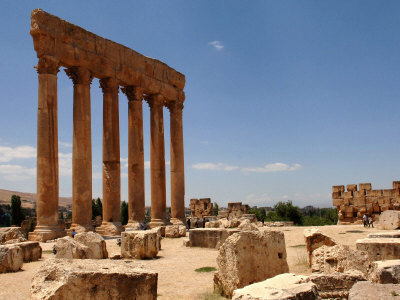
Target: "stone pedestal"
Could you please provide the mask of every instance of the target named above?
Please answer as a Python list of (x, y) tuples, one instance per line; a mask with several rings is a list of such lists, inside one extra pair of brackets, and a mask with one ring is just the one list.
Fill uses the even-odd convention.
[(150, 163), (151, 175), (151, 218), (150, 227), (152, 228), (165, 225), (166, 221), (166, 193), (165, 170), (165, 156), (164, 137), (163, 114), (163, 98), (160, 94), (150, 96), (148, 100), (150, 107), (151, 146), (150, 153), (151, 159)]
[(48, 56), (43, 56), (39, 58), (39, 63), (37, 69), (39, 76), (38, 111), (37, 146), (37, 200), (36, 204), (37, 214), (37, 225), (35, 231), (29, 234), (29, 240), (43, 241), (56, 238), (66, 234), (58, 225), (59, 176), (58, 167), (58, 132), (57, 109), (57, 84), (58, 62), (56, 58)]
[(103, 235), (119, 235), (121, 231), (120, 214), (121, 201), (120, 194), (120, 153), (119, 130), (119, 117), (118, 96), (119, 86), (115, 79), (110, 78), (100, 79), (100, 85), (103, 91), (103, 220), (102, 224), (96, 231)]
[(93, 230), (91, 219), (92, 203), (92, 165), (91, 142), (91, 120), (90, 97), (90, 85), (92, 80), (92, 76), (88, 70), (81, 67), (73, 67), (65, 70), (67, 75), (71, 78), (74, 84), (73, 115), (73, 158), (72, 162), (73, 176), (72, 223), (69, 232), (72, 232), (73, 228), (77, 232), (84, 232)]
[(137, 228), (140, 222), (144, 222), (145, 218), (145, 200), (144, 157), (143, 134), (143, 116), (142, 105), (143, 93), (141, 89), (131, 86), (122, 88), (128, 99), (128, 175), (128, 183), (129, 199), (128, 204), (129, 220), (126, 226), (128, 228)]
[(170, 111), (170, 148), (171, 166), (170, 170), (171, 178), (171, 222), (174, 224), (184, 224), (185, 220), (185, 206), (184, 202), (185, 192), (184, 167), (183, 131), (182, 124), (182, 112), (183, 106), (182, 102), (177, 100), (177, 101), (171, 103), (168, 107)]

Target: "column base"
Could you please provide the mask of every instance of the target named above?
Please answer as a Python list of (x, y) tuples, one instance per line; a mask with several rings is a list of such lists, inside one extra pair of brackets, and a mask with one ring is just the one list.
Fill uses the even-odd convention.
[(184, 218), (183, 219), (175, 218), (171, 218), (170, 221), (173, 225), (186, 225), (184, 221), (183, 222)]
[(67, 234), (66, 233), (61, 227), (57, 225), (52, 225), (54, 226), (36, 226), (35, 230), (34, 231), (29, 233), (28, 238), (29, 241), (35, 241), (44, 242), (62, 237), (63, 237)]
[(150, 228), (152, 229), (156, 227), (159, 227), (166, 226), (166, 220), (158, 219), (152, 219), (150, 223), (149, 224)]
[(140, 223), (139, 221), (129, 220), (127, 224), (126, 226), (125, 224), (125, 229), (126, 231), (133, 230), (140, 230)]
[(123, 230), (123, 227), (121, 223), (119, 222), (103, 222), (100, 226), (96, 228), (96, 232), (103, 236), (116, 236), (120, 235)]
[(66, 229), (66, 232), (68, 236), (72, 236), (72, 230), (75, 229), (76, 233), (81, 233), (85, 232), (94, 231), (94, 229), (92, 225), (85, 225), (75, 224), (73, 223), (67, 231)]

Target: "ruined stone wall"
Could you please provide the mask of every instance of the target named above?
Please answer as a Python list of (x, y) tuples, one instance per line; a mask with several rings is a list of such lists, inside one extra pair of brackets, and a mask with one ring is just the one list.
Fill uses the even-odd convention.
[(339, 224), (354, 223), (361, 223), (364, 214), (371, 215), (375, 220), (382, 211), (391, 210), (400, 210), (400, 181), (393, 181), (393, 189), (385, 189), (373, 190), (371, 184), (372, 183), (360, 183), (358, 187), (354, 184), (347, 185), (347, 191), (345, 191), (345, 185), (332, 186), (332, 195), (333, 205), (337, 207), (339, 218)]
[(206, 216), (211, 216), (213, 212), (213, 205), (210, 198), (203, 198), (201, 199), (191, 199), (190, 201), (191, 217), (196, 217), (201, 219)]
[(228, 218), (231, 219), (235, 219), (241, 218), (243, 214), (248, 214), (249, 206), (247, 205), (243, 205), (242, 202), (231, 202), (233, 203), (228, 203)]

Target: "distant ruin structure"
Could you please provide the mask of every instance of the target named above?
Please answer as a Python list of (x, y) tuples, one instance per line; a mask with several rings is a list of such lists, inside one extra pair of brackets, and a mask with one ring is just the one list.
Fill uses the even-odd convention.
[(332, 189), (332, 194), (333, 206), (337, 207), (339, 219), (339, 224), (361, 223), (364, 214), (375, 217), (385, 210), (400, 210), (400, 181), (393, 181), (393, 189), (385, 189), (373, 190), (371, 184), (372, 183), (360, 183), (357, 189), (357, 184), (348, 184), (345, 192), (345, 185), (333, 186)]
[(151, 228), (166, 224), (166, 186), (163, 107), (168, 107), (170, 115), (171, 222), (181, 223), (185, 217), (184, 196), (185, 192), (182, 114), (184, 99), (185, 76), (160, 61), (142, 55), (124, 46), (103, 38), (36, 8), (31, 15), (31, 33), (36, 53), (39, 60), (37, 68), (39, 82), (38, 91), (37, 166), (37, 225), (35, 231), (29, 235), (29, 239), (45, 241), (65, 235), (58, 222), (59, 184), (57, 100), (57, 77), (60, 67), (64, 67), (74, 86), (73, 101), (73, 186), (72, 223), (71, 228), (78, 232), (92, 230), (91, 220), (92, 186), (92, 160), (90, 91), (92, 79), (98, 77), (103, 94), (103, 223), (96, 231), (104, 235), (112, 235), (119, 234), (121, 229), (120, 218), (121, 195), (119, 113), (119, 94), (120, 88), (127, 98), (128, 122), (128, 169), (129, 194), (129, 222), (127, 226), (135, 226), (145, 218), (144, 152), (143, 141), (143, 99), (150, 105), (150, 123), (151, 139), (150, 143), (151, 199)]
[(243, 205), (242, 202), (230, 202), (232, 203), (228, 203), (228, 218), (231, 219), (237, 219), (241, 218), (244, 214), (248, 214), (249, 206), (248, 204)]
[(213, 213), (213, 205), (210, 198), (202, 198), (200, 199), (191, 199), (190, 202), (191, 217), (194, 217), (202, 219), (207, 216), (211, 216)]

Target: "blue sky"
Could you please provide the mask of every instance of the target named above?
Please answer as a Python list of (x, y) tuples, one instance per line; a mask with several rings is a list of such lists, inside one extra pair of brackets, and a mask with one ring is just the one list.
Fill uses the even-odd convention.
[[(400, 180), (399, 132), (400, 90), (400, 1), (163, 1), (1, 1), (0, 8), (3, 13), (0, 22), (0, 188), (36, 193), (35, 167), (37, 107), (37, 75), (33, 67), (37, 60), (29, 30), (31, 9), (39, 8), (104, 37), (125, 45), (145, 55), (159, 59), (186, 75), (184, 123), (185, 169), (186, 175), (186, 206), (191, 198), (208, 197), (222, 205), (232, 201), (241, 201), (251, 205), (271, 206), (277, 202), (290, 199), (297, 205), (331, 206), (331, 185), (371, 182), (374, 188), (390, 188), (392, 180)], [(62, 70), (58, 78), (60, 177), (60, 196), (72, 195), (71, 161), (72, 127), (72, 83)], [(101, 196), (102, 118), (102, 96), (98, 80), (94, 80), (91, 87), (93, 164), (93, 196)], [(122, 200), (128, 200), (126, 171), (127, 145), (127, 100), (120, 92), (120, 127), (122, 178)], [(144, 104), (144, 119), (145, 160), (149, 162), (149, 107)], [(166, 158), (169, 162), (169, 115), (165, 109)], [(150, 176), (146, 169), (146, 203), (150, 205)], [(169, 204), (169, 168), (167, 164), (167, 200)]]

